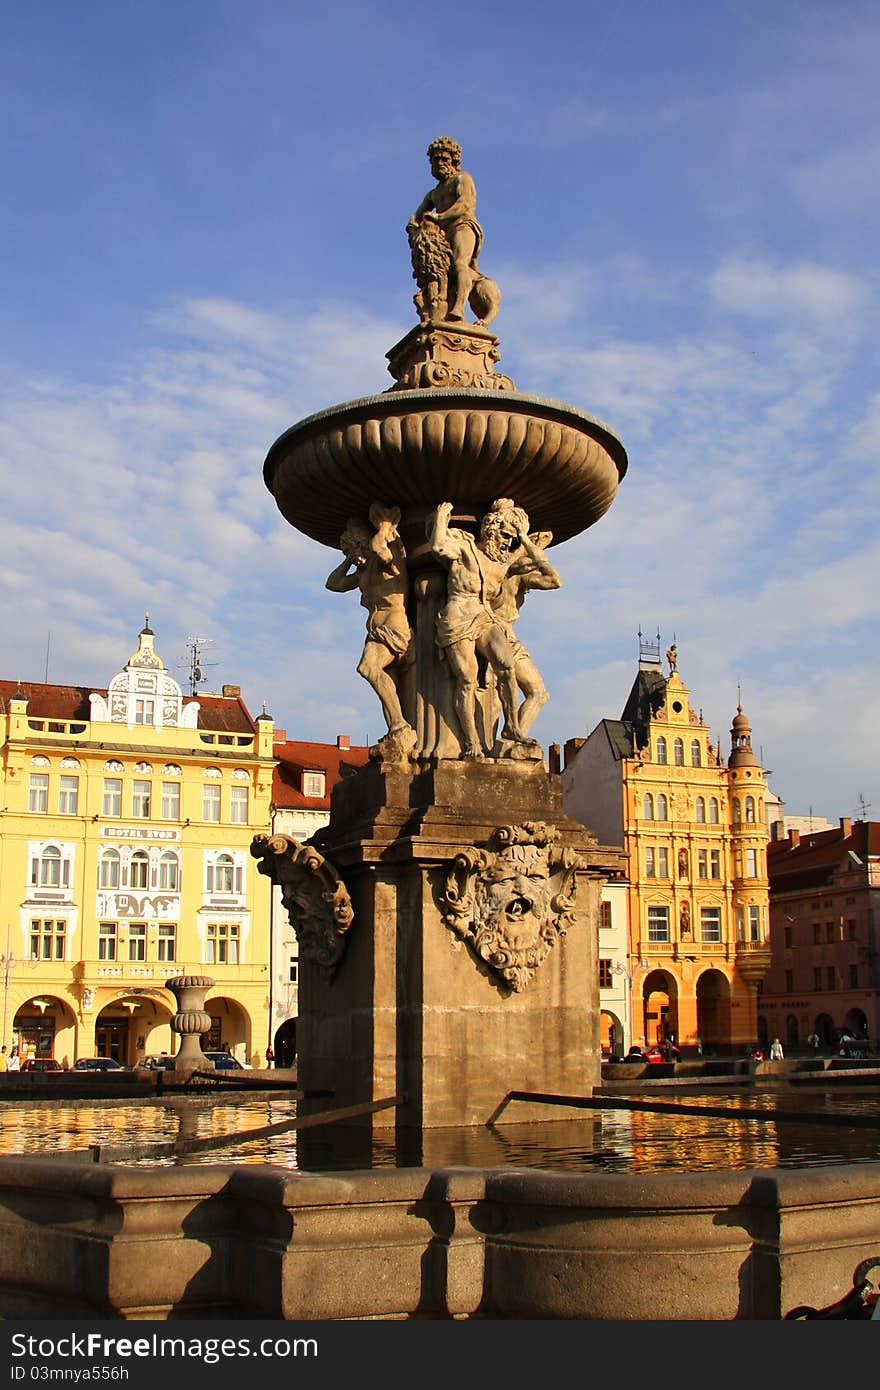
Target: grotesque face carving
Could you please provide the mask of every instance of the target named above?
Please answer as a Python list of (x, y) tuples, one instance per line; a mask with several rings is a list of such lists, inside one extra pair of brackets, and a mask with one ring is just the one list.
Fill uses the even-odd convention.
[(549, 914), (550, 892), (546, 850), (533, 845), (511, 847), (496, 862), (477, 886), (474, 899), (476, 944), (479, 952), (489, 963), (522, 966), (539, 963), (535, 955), (542, 949), (542, 930)]

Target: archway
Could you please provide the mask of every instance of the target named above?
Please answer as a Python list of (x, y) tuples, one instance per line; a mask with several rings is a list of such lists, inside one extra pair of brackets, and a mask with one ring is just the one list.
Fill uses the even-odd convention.
[(94, 1027), (94, 1056), (109, 1057), (125, 1066), (133, 1066), (148, 1056), (176, 1051), (170, 1021), (173, 1010), (162, 997), (157, 997), (148, 989), (119, 990), (116, 997), (104, 1004), (96, 1015)]
[(42, 993), (25, 1001), (15, 1012), (12, 1023), (12, 1045), (17, 1046), (23, 1064), (28, 1059), (53, 1059), (64, 1065), (71, 1065), (74, 1059), (76, 1030), (76, 1019), (71, 1007), (58, 997)]
[(603, 1009), (600, 1014), (600, 1045), (603, 1058), (614, 1056), (623, 1056), (626, 1050), (626, 1044), (624, 1028), (619, 1018), (611, 1010)]
[(816, 1018), (814, 1030), (820, 1040), (821, 1045), (827, 1047), (831, 1047), (835, 1030), (833, 1019), (826, 1013), (822, 1013)]
[(798, 1048), (800, 1040), (799, 1025), (796, 1016), (790, 1014), (786, 1020), (786, 1043), (789, 1048)]
[(276, 1032), (273, 1047), (275, 1054), (275, 1066), (285, 1068), (294, 1066), (296, 1061), (296, 1050), (297, 1018), (286, 1019)]
[(697, 1023), (697, 1034), (701, 1042), (704, 1054), (729, 1051), (732, 1043), (731, 1033), (730, 984), (725, 974), (713, 968), (708, 968), (699, 976), (696, 987)]
[(767, 1017), (762, 1015), (758, 1015), (757, 1024), (758, 1042), (763, 1046), (768, 1046), (770, 1039), (769, 1027)]
[(860, 1008), (852, 1008), (847, 1013), (844, 1021), (845, 1027), (855, 1039), (868, 1038), (869, 1034), (867, 1016)]
[(242, 1063), (251, 1064), (253, 1051), (252, 1022), (249, 1015), (236, 1000), (222, 996), (206, 999), (205, 1008), (211, 1018), (211, 1028), (202, 1038), (203, 1051), (228, 1051)]
[[(646, 976), (642, 991), (645, 1042), (648, 1046), (671, 1039), (678, 1039), (679, 1032), (678, 1019), (678, 998), (676, 981), (667, 971), (655, 970)], [(631, 1042), (636, 1043), (637, 1039), (633, 1038)]]

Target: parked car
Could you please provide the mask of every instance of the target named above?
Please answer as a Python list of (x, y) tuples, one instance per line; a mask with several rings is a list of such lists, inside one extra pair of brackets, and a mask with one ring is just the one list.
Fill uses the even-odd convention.
[(675, 1044), (657, 1043), (645, 1049), (643, 1055), (647, 1062), (656, 1064), (671, 1061), (676, 1062), (681, 1060), (681, 1051)]
[(59, 1072), (63, 1069), (57, 1060), (50, 1058), (30, 1058), (21, 1065), (21, 1072)]
[(74, 1063), (74, 1070), (96, 1072), (127, 1070), (123, 1065), (111, 1058), (105, 1057), (94, 1057), (92, 1058), (81, 1058)]
[(170, 1054), (164, 1053), (163, 1054), (151, 1055), (145, 1056), (137, 1065), (150, 1070), (163, 1070), (174, 1066), (174, 1058)]
[(839, 1043), (839, 1055), (843, 1057), (863, 1059), (871, 1056), (870, 1040), (862, 1038), (842, 1037)]
[(204, 1051), (204, 1056), (214, 1063), (215, 1069), (222, 1070), (252, 1069), (246, 1064), (241, 1062), (236, 1058), (230, 1054), (223, 1051), (212, 1051)]

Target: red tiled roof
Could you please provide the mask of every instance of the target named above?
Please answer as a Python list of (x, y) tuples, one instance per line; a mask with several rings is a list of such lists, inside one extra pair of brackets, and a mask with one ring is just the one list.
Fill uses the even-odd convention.
[[(296, 741), (275, 742), (273, 751), (278, 760), (273, 775), (272, 803), (278, 808), (291, 809), (322, 809), (329, 810), (332, 790), (346, 772), (363, 766), (369, 760), (369, 749), (366, 745), (341, 748), (336, 744), (330, 744)], [(325, 795), (321, 797), (306, 797), (301, 790), (304, 771), (323, 771), (325, 775)]]
[[(8, 713), (9, 701), (19, 690), (28, 701), (28, 715), (35, 718), (71, 721), (89, 721), (91, 717), (90, 694), (94, 693), (106, 698), (107, 689), (18, 681), (0, 680), (0, 707), (4, 713)], [(254, 735), (256, 725), (239, 695), (234, 697), (199, 693), (197, 697), (200, 706), (198, 722), (199, 729), (215, 732)]]
[(869, 857), (880, 857), (880, 822), (855, 821), (845, 836), (841, 827), (815, 832), (801, 832), (799, 844), (794, 845), (790, 837), (767, 842), (767, 858), (771, 889), (786, 890), (806, 889), (829, 883), (837, 865), (852, 851), (866, 864)]

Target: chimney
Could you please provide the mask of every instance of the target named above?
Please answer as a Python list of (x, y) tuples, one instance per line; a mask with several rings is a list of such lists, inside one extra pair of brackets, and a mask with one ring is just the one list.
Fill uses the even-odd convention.
[(337, 748), (341, 750), (350, 750), (350, 736), (347, 734), (338, 734), (336, 742)]
[(561, 752), (559, 743), (551, 743), (548, 747), (548, 769), (551, 774), (559, 774), (561, 770)]
[(240, 698), (241, 694), (241, 686), (236, 684), (223, 684), (222, 689), (222, 696), (228, 698)]
[(792, 848), (797, 848), (800, 844), (800, 831), (795, 828), (791, 828), (789, 835)]
[(579, 738), (575, 737), (567, 740), (564, 746), (564, 765), (566, 768), (572, 760), (574, 756), (584, 744), (587, 740), (584, 738)]
[(839, 823), (841, 834), (841, 838), (845, 839), (851, 835), (852, 829), (852, 821), (850, 817), (839, 817)]
[(276, 727), (273, 732), (273, 744), (281, 745), (287, 742), (286, 729)]

